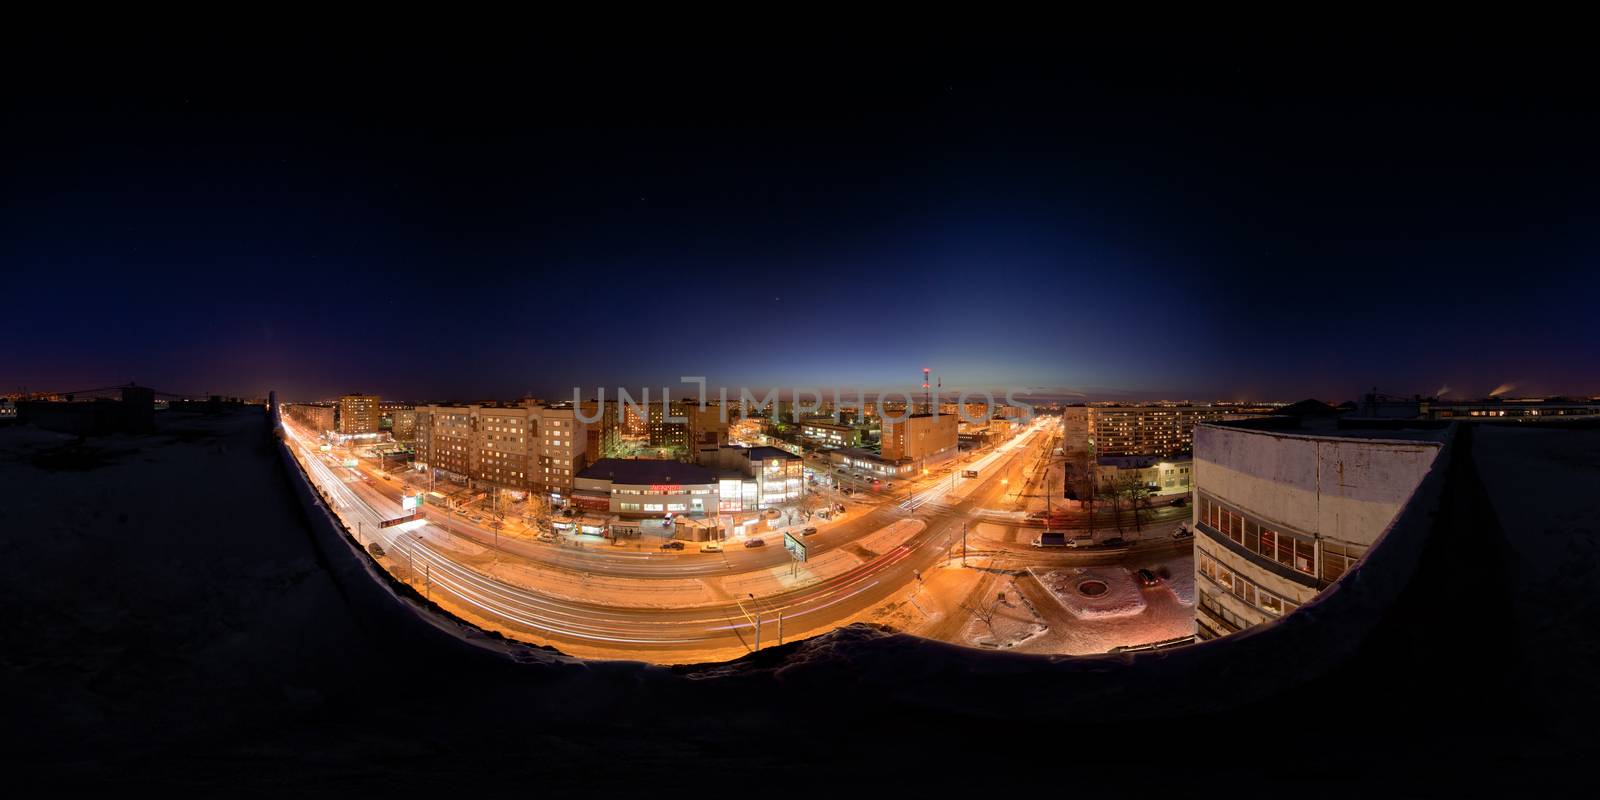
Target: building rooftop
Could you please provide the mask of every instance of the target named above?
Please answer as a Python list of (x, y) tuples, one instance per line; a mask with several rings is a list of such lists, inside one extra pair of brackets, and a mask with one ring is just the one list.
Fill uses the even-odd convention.
[(1441, 442), (1447, 437), (1448, 421), (1398, 419), (1392, 420), (1325, 417), (1294, 417), (1273, 416), (1200, 423), (1198, 427), (1229, 428), (1307, 437), (1425, 441)]
[(747, 458), (753, 461), (772, 459), (801, 460), (799, 456), (780, 448), (769, 446), (758, 446), (745, 449)]
[(701, 466), (673, 460), (604, 458), (597, 461), (580, 472), (576, 477), (586, 479), (610, 480), (616, 483), (643, 485), (664, 484), (709, 484), (716, 481), (711, 470)]

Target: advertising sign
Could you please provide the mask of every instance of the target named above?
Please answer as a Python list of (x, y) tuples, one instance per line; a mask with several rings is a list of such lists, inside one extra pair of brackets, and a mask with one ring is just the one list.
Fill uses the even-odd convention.
[(807, 561), (807, 546), (803, 539), (797, 537), (791, 533), (785, 531), (784, 538), (784, 547), (791, 555), (793, 560), (803, 562)]

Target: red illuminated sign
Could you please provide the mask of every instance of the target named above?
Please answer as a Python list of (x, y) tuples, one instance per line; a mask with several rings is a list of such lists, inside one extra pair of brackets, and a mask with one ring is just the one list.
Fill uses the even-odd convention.
[(651, 485), (651, 491), (655, 493), (677, 492), (682, 486), (673, 484), (660, 484), (658, 485)]

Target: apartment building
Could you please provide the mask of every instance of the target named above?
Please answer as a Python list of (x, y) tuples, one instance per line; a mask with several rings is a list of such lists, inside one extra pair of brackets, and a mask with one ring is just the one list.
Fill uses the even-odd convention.
[(1064, 408), (1063, 446), (1068, 452), (1090, 450), (1097, 456), (1143, 456), (1166, 457), (1192, 452), (1194, 427), (1200, 423), (1243, 418), (1250, 415), (1233, 406), (1171, 404), (1146, 405), (1096, 405)]
[(410, 442), (415, 440), (416, 430), (416, 412), (414, 407), (409, 404), (399, 403), (379, 403), (380, 417), (380, 427), (391, 432), (394, 439), (401, 442)]
[(340, 397), (337, 404), (338, 412), (338, 433), (346, 435), (370, 434), (379, 432), (379, 399), (376, 395), (356, 394), (350, 394)]
[(334, 405), (328, 404), (296, 404), (285, 404), (284, 411), (289, 417), (313, 432), (322, 433), (334, 430), (336, 422)]
[(570, 404), (546, 405), (528, 401), (504, 405), (429, 405), (417, 407), (416, 461), (429, 468), (442, 470), (475, 486), (541, 494), (560, 504), (571, 496), (575, 475), (589, 462), (589, 434)]
[(674, 448), (686, 451), (689, 449), (689, 425), (687, 421), (681, 422), (670, 421), (669, 417), (681, 419), (687, 416), (684, 404), (672, 401), (665, 409), (659, 401), (648, 406), (646, 413), (647, 422), (646, 427), (649, 445), (653, 447)]

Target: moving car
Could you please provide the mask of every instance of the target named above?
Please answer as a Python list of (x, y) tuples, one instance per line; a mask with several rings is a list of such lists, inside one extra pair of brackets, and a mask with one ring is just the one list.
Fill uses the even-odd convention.
[(967, 469), (969, 470), (963, 470), (962, 475), (965, 478), (977, 478), (979, 474), (977, 470)]
[(1149, 587), (1158, 585), (1160, 581), (1158, 577), (1150, 570), (1146, 568), (1139, 568), (1134, 574), (1139, 583), (1144, 586)]
[(367, 548), (369, 552), (373, 557), (378, 558), (384, 557), (386, 553), (383, 547), (376, 542), (371, 542)]
[(765, 546), (766, 542), (762, 539), (747, 539), (743, 545), (747, 548), (756, 548)]
[(814, 527), (805, 527), (802, 531), (802, 536), (808, 536), (812, 535), (816, 533), (818, 529)]
[(700, 552), (705, 553), (717, 553), (722, 552), (722, 545), (718, 542), (705, 542), (700, 547)]
[(672, 540), (663, 543), (659, 548), (663, 550), (682, 550), (686, 547), (682, 541)]

